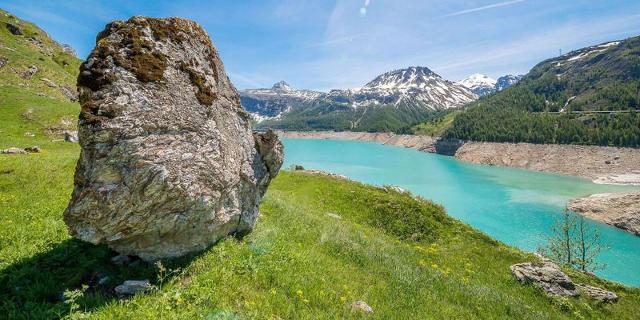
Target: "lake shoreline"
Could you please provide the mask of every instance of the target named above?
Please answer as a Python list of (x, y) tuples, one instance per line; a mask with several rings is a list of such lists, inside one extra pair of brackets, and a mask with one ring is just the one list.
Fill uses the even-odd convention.
[(407, 135), (388, 133), (313, 131), (278, 131), (278, 135), (283, 138), (312, 139), (323, 139), (368, 141), (414, 149), (424, 152), (441, 154), (454, 157), (462, 161), (470, 163), (511, 167), (525, 169), (533, 171), (555, 173), (585, 178), (599, 184), (630, 185), (640, 185), (640, 150), (631, 148), (573, 145), (481, 142), (439, 139), (431, 136)]

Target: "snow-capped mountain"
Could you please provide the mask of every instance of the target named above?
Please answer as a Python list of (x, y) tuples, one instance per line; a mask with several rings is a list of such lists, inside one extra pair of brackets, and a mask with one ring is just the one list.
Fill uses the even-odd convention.
[(498, 78), (495, 86), (495, 90), (496, 92), (501, 91), (510, 87), (514, 85), (520, 81), (523, 77), (522, 75), (506, 75)]
[(348, 104), (353, 108), (387, 105), (392, 105), (397, 108), (402, 107), (435, 111), (460, 106), (477, 98), (471, 91), (460, 85), (444, 79), (426, 67), (412, 67), (396, 70), (382, 74), (360, 88), (344, 90), (333, 90), (326, 96), (326, 100), (336, 103)]
[[(476, 99), (476, 95), (464, 86), (444, 79), (426, 67), (412, 67), (386, 72), (359, 88), (349, 89), (334, 89), (328, 93), (306, 90), (295, 90), (284, 82), (276, 83), (272, 88), (243, 90), (239, 91), (243, 107), (259, 122), (276, 119), (282, 128), (299, 127), (315, 127), (339, 129), (371, 128), (373, 122), (376, 129), (396, 128), (413, 124), (424, 120), (429, 113), (449, 108), (459, 107)], [(270, 126), (277, 122), (269, 121)]]
[(517, 83), (523, 76), (506, 75), (501, 77), (496, 80), (487, 76), (482, 74), (476, 73), (462, 80), (458, 83), (468, 88), (472, 91), (478, 96), (482, 96), (496, 92), (501, 91)]
[(459, 84), (460, 84), (468, 88), (477, 95), (480, 96), (495, 92), (496, 85), (497, 81), (494, 79), (482, 74), (476, 73), (460, 81)]
[(242, 106), (258, 121), (277, 118), (288, 112), (294, 107), (306, 104), (324, 95), (324, 93), (310, 90), (294, 90), (290, 85), (283, 81), (279, 81), (270, 88), (252, 89), (243, 90), (239, 91)]

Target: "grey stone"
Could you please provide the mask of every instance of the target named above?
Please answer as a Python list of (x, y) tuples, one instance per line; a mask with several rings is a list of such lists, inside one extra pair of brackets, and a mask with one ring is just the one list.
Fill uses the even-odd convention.
[(74, 131), (66, 130), (68, 131), (64, 131), (64, 141), (69, 142), (78, 142), (78, 131)]
[(326, 213), (326, 215), (332, 218), (339, 220), (340, 220), (343, 218), (339, 215), (331, 212), (327, 212), (329, 213)]
[(1, 68), (5, 66), (9, 63), (9, 60), (5, 57), (0, 56), (0, 68)]
[(78, 95), (76, 91), (71, 88), (67, 86), (59, 86), (58, 89), (61, 93), (71, 101), (74, 102), (78, 101)]
[(609, 291), (596, 287), (588, 285), (580, 284), (575, 285), (579, 290), (581, 292), (594, 299), (604, 302), (618, 302), (618, 297), (616, 293)]
[(34, 65), (30, 65), (29, 68), (21, 73), (22, 78), (27, 79), (31, 79), (33, 75), (35, 75), (39, 70), (40, 69), (36, 66)]
[(361, 312), (366, 313), (371, 313), (373, 312), (373, 308), (371, 307), (365, 302), (361, 300), (359, 300), (352, 303), (352, 310)]
[(17, 25), (7, 22), (5, 24), (6, 28), (11, 34), (16, 35), (22, 35), (23, 33), (21, 28)]
[(271, 180), (279, 171), (283, 158), (283, 146), (274, 132), (253, 133), (250, 126), (250, 117), (241, 107), (238, 95), (224, 71), (223, 64), (205, 31), (197, 23), (179, 18), (159, 19), (135, 17), (126, 22), (118, 21), (111, 23), (99, 34), (96, 47), (81, 68), (78, 83), (81, 111), (78, 125), (81, 154), (76, 169), (74, 188), (64, 219), (74, 237), (94, 244), (105, 243), (120, 254), (138, 256), (146, 261), (175, 257), (202, 250), (228, 235), (242, 235), (252, 230), (259, 214), (259, 204)]
[(39, 153), (41, 151), (39, 147), (37, 146), (31, 146), (33, 147), (28, 147), (24, 149), (25, 152), (30, 153)]
[(59, 86), (56, 84), (51, 80), (47, 78), (40, 78), (40, 80), (44, 82), (48, 86), (52, 88), (56, 88)]
[(23, 154), (28, 153), (24, 150), (26, 149), (13, 147), (8, 149), (0, 150), (1, 155), (2, 154)]
[(149, 280), (127, 280), (114, 288), (115, 293), (119, 296), (127, 296), (134, 295), (138, 293), (143, 293), (149, 291), (152, 287)]
[(575, 285), (567, 275), (554, 263), (547, 261), (537, 262), (514, 264), (510, 268), (516, 279), (522, 283), (531, 283), (542, 288), (549, 296), (564, 296), (575, 297), (580, 295)]

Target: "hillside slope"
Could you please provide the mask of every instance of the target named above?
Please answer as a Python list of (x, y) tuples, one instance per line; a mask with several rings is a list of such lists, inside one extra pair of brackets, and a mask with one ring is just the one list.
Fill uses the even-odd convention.
[[(375, 311), (366, 317), (375, 319), (446, 318), (466, 319), (489, 318), (545, 319), (596, 318), (632, 319), (639, 311), (640, 291), (617, 285), (569, 270), (573, 280), (605, 287), (618, 293), (622, 300), (612, 305), (603, 305), (588, 299), (550, 299), (535, 287), (519, 285), (509, 270), (509, 265), (536, 258), (495, 241), (446, 215), (441, 207), (399, 193), (325, 176), (284, 172), (274, 181), (261, 207), (262, 215), (255, 231), (242, 240), (229, 238), (200, 254), (182, 259), (162, 262), (162, 266), (141, 263), (125, 267), (113, 265), (110, 260), (115, 254), (103, 246), (95, 246), (69, 238), (62, 216), (71, 190), (77, 151), (58, 150), (45, 156), (0, 156), (0, 204), (4, 209), (0, 219), (0, 312), (10, 318), (58, 318), (66, 315), (99, 319), (195, 319), (340, 319), (365, 317), (351, 308), (353, 301), (363, 300)], [(151, 292), (126, 300), (116, 299), (112, 288), (126, 279), (150, 279), (158, 287)], [(64, 291), (74, 298), (61, 298)]]
[(620, 41), (611, 42), (578, 50), (543, 62), (534, 67), (518, 84), (501, 92), (484, 97), (469, 105), (468, 110), (457, 117), (451, 128), (446, 131), (445, 137), (484, 141), (577, 144), (640, 147), (640, 116), (638, 112), (640, 105), (640, 36)]
[(0, 149), (16, 146), (20, 147), (49, 144), (50, 140), (61, 138), (64, 130), (75, 128), (79, 106), (75, 101), (77, 99), (75, 85), (80, 60), (62, 46), (51, 39), (43, 30), (0, 9)]

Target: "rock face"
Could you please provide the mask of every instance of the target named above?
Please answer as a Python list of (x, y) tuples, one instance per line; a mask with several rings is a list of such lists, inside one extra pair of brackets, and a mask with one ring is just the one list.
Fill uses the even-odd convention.
[(632, 184), (640, 184), (640, 152), (634, 148), (624, 148), (592, 146), (542, 144), (516, 143), (468, 142), (460, 146), (455, 153), (455, 157), (463, 161), (472, 163), (513, 167), (536, 171), (550, 172), (590, 178), (597, 183)]
[(616, 293), (612, 292), (596, 287), (587, 285), (577, 284), (577, 288), (583, 293), (592, 298), (604, 302), (618, 302), (618, 297)]
[(588, 197), (576, 199), (572, 200), (569, 205), (569, 209), (591, 219), (603, 222), (640, 236), (640, 193), (606, 193), (604, 194), (595, 194)]
[(98, 35), (96, 47), (83, 65), (78, 79), (79, 99), (82, 106), (78, 124), (81, 155), (77, 164), (72, 198), (63, 216), (72, 236), (95, 244), (105, 243), (121, 254), (138, 256), (147, 261), (178, 256), (204, 249), (226, 235), (247, 233), (253, 228), (259, 213), (259, 203), (271, 180), (279, 171), (283, 157), (283, 147), (274, 132), (255, 134), (251, 131), (249, 117), (241, 108), (238, 94), (226, 75), (218, 54), (204, 30), (194, 22), (177, 18), (163, 19), (134, 17), (125, 22), (119, 21), (111, 23)]
[(567, 296), (574, 297), (580, 295), (575, 285), (567, 275), (561, 271), (557, 265), (551, 262), (546, 261), (544, 262), (523, 263), (512, 265), (510, 268), (517, 280), (523, 283), (532, 283), (540, 287), (548, 294), (552, 296)]
[(16, 35), (22, 35), (23, 33), (21, 28), (17, 25), (8, 22), (4, 24), (6, 28), (11, 34)]

